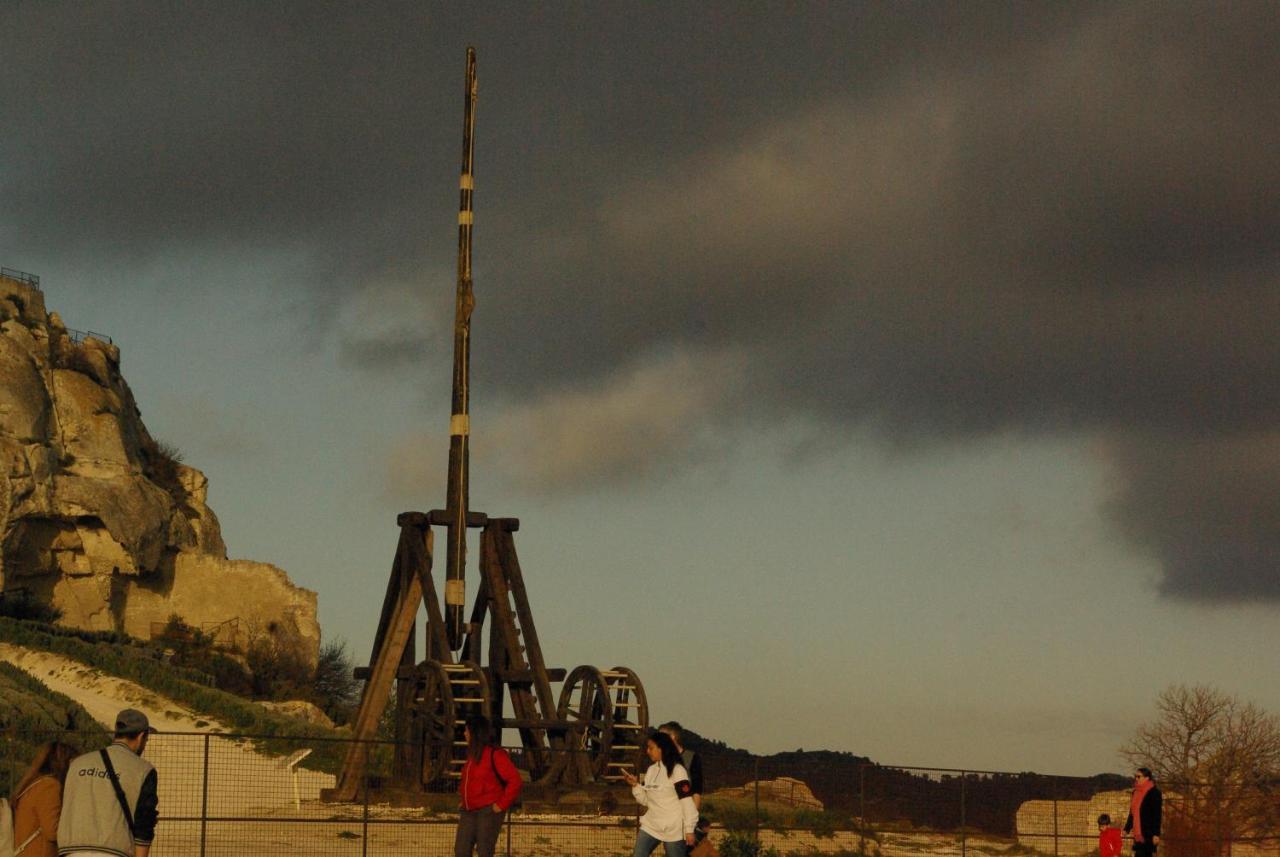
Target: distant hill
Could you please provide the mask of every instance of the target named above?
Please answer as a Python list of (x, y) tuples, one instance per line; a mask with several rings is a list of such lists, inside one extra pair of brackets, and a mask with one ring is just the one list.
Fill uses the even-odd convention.
[(1129, 780), (1117, 774), (1101, 774), (1090, 777), (1055, 777), (1028, 772), (1012, 774), (968, 774), (963, 781), (964, 813), (961, 817), (961, 778), (959, 774), (914, 772), (880, 766), (868, 758), (845, 752), (800, 750), (760, 756), (686, 730), (686, 746), (699, 752), (702, 758), (707, 791), (782, 777), (792, 777), (805, 783), (829, 811), (880, 823), (909, 822), (913, 827), (949, 831), (962, 826), (1002, 836), (1013, 836), (1016, 810), (1025, 801), (1035, 799), (1086, 799), (1098, 791), (1128, 788)]

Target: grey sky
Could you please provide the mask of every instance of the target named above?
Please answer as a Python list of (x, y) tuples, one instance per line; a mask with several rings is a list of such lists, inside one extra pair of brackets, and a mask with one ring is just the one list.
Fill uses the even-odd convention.
[[(823, 744), (902, 761), (1045, 768), (1081, 759), (1053, 724), (1081, 720), (1033, 677), (1067, 651), (1109, 661), (1129, 707), (1107, 705), (1099, 687), (1068, 704), (1100, 712), (1098, 768), (1161, 684), (1195, 675), (1254, 691), (1225, 646), (1274, 630), (1280, 593), (1278, 259), (1280, 22), (1267, 4), (895, 4), (471, 7), (415, 4), (13, 4), (0, 13), (10, 44), (0, 102), (0, 257), (45, 275), (51, 305), (77, 327), (112, 327), (150, 427), (208, 471), (233, 553), (277, 561), (321, 595), (324, 627), (366, 648), (399, 507), (438, 505), (442, 493), (463, 46), (479, 48), (475, 345), (477, 502), (526, 519), (521, 549), (552, 567), (533, 590), (541, 616), (583, 660), (648, 658), (647, 635), (564, 614), (547, 603), (582, 585), (581, 612), (616, 616), (622, 598), (633, 611), (664, 582), (693, 588), (710, 629), (741, 628), (745, 614), (793, 633), (727, 644), (709, 630), (694, 671), (677, 645), (646, 665), (646, 679), (724, 699), (744, 646), (785, 674), (777, 705), (688, 703), (694, 729), (718, 735), (712, 717), (760, 748)], [(818, 663), (869, 707), (863, 720), (901, 727), (899, 742), (835, 730), (793, 740), (784, 696), (814, 685), (793, 675)], [(952, 746), (912, 747), (930, 718), (900, 720), (892, 706), (919, 711), (931, 701), (957, 718)], [(1150, 630), (1154, 670), (1131, 688), (1124, 657), (1135, 626)], [(973, 675), (963, 692), (914, 692), (908, 677), (950, 676)], [(1036, 689), (1040, 708), (988, 710), (1018, 686)], [(833, 602), (849, 611), (806, 649), (798, 646)], [(1184, 648), (1213, 627), (1222, 661)], [(899, 622), (858, 612), (886, 598)], [(1028, 758), (996, 748), (1026, 732)], [(1088, 680), (1087, 662), (1050, 673)], [(957, 645), (974, 659), (942, 668)]]

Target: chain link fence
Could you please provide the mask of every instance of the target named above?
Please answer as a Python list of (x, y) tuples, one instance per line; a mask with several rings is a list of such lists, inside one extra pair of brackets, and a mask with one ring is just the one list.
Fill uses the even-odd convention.
[[(1123, 778), (1081, 778), (877, 765), (842, 754), (798, 754), (795, 760), (709, 752), (704, 755), (705, 792), (702, 814), (713, 822), (711, 838), (724, 857), (790, 857), (868, 855), (1084, 855), (1097, 852), (1097, 817), (1104, 812), (1123, 825), (1130, 796)], [(391, 788), (393, 772), (411, 750), (372, 741), (366, 775), (353, 802), (331, 802), (324, 797), (351, 742), (336, 739), (259, 737), (209, 733), (161, 733), (151, 738), (145, 757), (158, 768), (161, 819), (152, 852), (155, 857), (230, 857), (252, 851), (357, 857), (451, 853), (456, 820), (455, 781), (441, 780), (425, 794), (409, 795)], [(639, 809), (624, 786), (571, 790), (557, 793), (554, 804), (534, 799), (508, 815), (498, 850), (508, 857), (589, 857), (630, 854), (637, 834)], [(1161, 784), (1166, 794), (1165, 835), (1159, 852), (1174, 857), (1280, 857), (1280, 837), (1273, 826), (1248, 830), (1230, 829), (1231, 814), (1205, 804), (1197, 787)], [(58, 739), (86, 750), (101, 745), (101, 735), (9, 733), (0, 736), (0, 786), (7, 794), (24, 771), (31, 746)], [(513, 748), (513, 761), (522, 766), (523, 753)]]

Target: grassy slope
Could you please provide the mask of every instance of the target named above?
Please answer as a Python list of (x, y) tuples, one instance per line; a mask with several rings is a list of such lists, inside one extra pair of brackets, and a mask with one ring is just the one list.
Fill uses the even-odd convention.
[[(109, 675), (128, 680), (179, 703), (202, 715), (218, 720), (238, 734), (274, 737), (259, 742), (267, 751), (288, 753), (297, 747), (297, 738), (340, 738), (344, 733), (300, 722), (292, 718), (270, 712), (257, 704), (207, 685), (204, 674), (175, 668), (160, 661), (149, 647), (124, 642), (116, 635), (108, 635), (110, 639), (98, 639), (93, 635), (68, 634), (36, 623), (0, 618), (0, 641), (61, 655), (78, 661)], [(304, 766), (328, 772), (337, 772), (345, 749), (340, 743), (319, 742)], [(8, 713), (0, 708), (0, 725), (22, 722), (8, 719), (21, 715), (19, 711)]]
[(104, 744), (108, 734), (77, 702), (48, 688), (37, 679), (11, 664), (0, 662), (0, 727), (0, 790), (7, 793), (33, 757), (38, 746), (48, 740), (65, 740), (64, 733), (73, 732), (76, 738), (69, 742), (81, 747)]

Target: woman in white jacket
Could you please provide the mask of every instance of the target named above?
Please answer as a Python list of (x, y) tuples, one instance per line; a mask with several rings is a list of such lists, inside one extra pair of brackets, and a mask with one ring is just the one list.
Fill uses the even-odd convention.
[(667, 857), (686, 857), (695, 840), (694, 832), (698, 819), (698, 811), (692, 798), (692, 788), (687, 771), (680, 762), (680, 755), (672, 739), (664, 733), (656, 732), (647, 737), (645, 752), (651, 762), (642, 780), (624, 771), (624, 778), (632, 788), (633, 795), (646, 810), (640, 820), (640, 828), (632, 857), (649, 857), (661, 841)]

